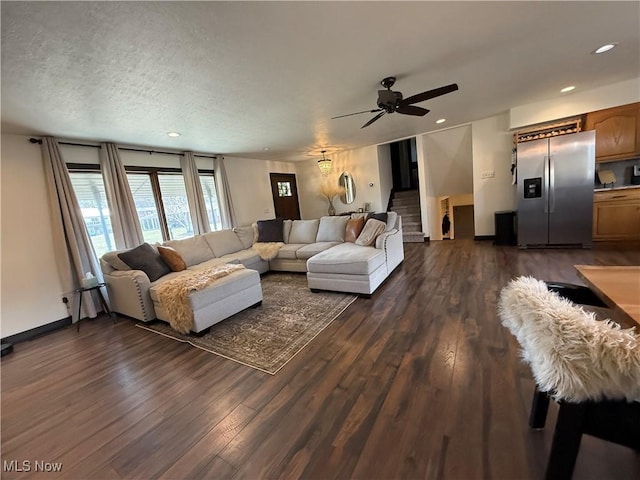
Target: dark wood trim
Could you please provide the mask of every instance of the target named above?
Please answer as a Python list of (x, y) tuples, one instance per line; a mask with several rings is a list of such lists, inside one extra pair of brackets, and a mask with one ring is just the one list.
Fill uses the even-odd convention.
[(30, 340), (40, 336), (66, 327), (72, 324), (71, 315), (69, 317), (36, 327), (29, 330), (5, 337), (1, 339), (2, 343), (10, 343), (14, 344)]
[(491, 241), (495, 240), (495, 235), (477, 235), (473, 237), (475, 241)]
[(430, 237), (429, 236), (425, 236), (424, 238), (424, 242), (427, 243), (431, 242), (430, 241)]
[[(171, 173), (182, 174), (181, 168), (163, 167), (125, 166), (125, 171), (133, 173)], [(102, 170), (99, 164), (68, 163), (67, 163), (67, 170), (74, 172), (98, 172)], [(213, 176), (216, 172), (212, 169), (198, 169), (198, 173), (202, 175), (209, 175)]]
[(135, 166), (125, 166), (125, 171), (133, 173), (147, 173), (151, 174), (166, 173), (182, 173), (182, 170), (180, 168), (166, 167), (157, 167)]
[(162, 233), (164, 241), (170, 240), (168, 225), (163, 203), (161, 191), (158, 176), (158, 172), (157, 171), (148, 173), (150, 178), (155, 201), (161, 228)]

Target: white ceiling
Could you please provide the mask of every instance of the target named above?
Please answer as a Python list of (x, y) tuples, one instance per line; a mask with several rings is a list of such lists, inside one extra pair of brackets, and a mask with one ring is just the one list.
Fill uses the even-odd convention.
[[(578, 92), (640, 76), (640, 2), (119, 2), (1, 2), (2, 21), (2, 132), (7, 133), (52, 135), (63, 138), (112, 141), (120, 143), (277, 160), (302, 160), (318, 156), (321, 149), (331, 152), (385, 142), (442, 128), (433, 121), (444, 116), (449, 127), (508, 111), (512, 107), (558, 97), (560, 88), (574, 83)], [(399, 77), (393, 89), (407, 96), (454, 82), (461, 90), (420, 104), (432, 111), (425, 117), (388, 114), (366, 129), (359, 129), (374, 113), (332, 120), (332, 116), (374, 108), (381, 78), (392, 75)], [(619, 42), (619, 46), (605, 55), (591, 55), (590, 51), (607, 42)], [(166, 132), (179, 131), (183, 136), (172, 140)]]

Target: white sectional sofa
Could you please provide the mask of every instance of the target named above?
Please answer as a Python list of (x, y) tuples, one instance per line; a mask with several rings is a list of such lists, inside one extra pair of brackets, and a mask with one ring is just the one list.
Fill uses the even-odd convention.
[[(181, 256), (188, 271), (192, 271), (226, 263), (242, 263), (247, 269), (234, 272), (207, 288), (189, 295), (194, 315), (194, 332), (199, 332), (224, 319), (246, 308), (260, 303), (262, 296), (258, 275), (270, 270), (277, 271), (307, 272), (309, 287), (313, 290), (331, 290), (371, 295), (404, 258), (402, 239), (401, 217), (393, 212), (389, 212), (385, 231), (378, 236), (373, 246), (363, 246), (344, 241), (344, 230), (349, 217), (345, 216), (324, 217), (313, 220), (283, 221), (283, 243), (274, 258), (263, 260), (252, 247), (255, 239), (255, 227), (249, 226), (209, 233), (180, 240), (167, 241), (162, 245), (172, 247)], [(157, 319), (168, 321), (167, 316), (155, 293), (158, 286), (183, 272), (171, 272), (151, 280), (145, 271), (132, 269), (118, 256), (126, 251), (115, 251), (103, 255), (100, 262), (113, 311), (146, 322)]]

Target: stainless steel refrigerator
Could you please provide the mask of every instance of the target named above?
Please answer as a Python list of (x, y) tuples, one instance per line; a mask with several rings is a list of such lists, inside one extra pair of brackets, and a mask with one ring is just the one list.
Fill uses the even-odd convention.
[(548, 138), (517, 144), (517, 192), (518, 198), (517, 221), (517, 240), (520, 248), (561, 246), (574, 246), (588, 248), (592, 246), (593, 203), (595, 162), (595, 131), (588, 131)]

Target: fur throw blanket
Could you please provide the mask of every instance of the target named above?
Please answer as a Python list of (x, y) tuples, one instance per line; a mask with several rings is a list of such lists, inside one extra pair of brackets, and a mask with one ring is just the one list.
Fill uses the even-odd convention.
[(157, 293), (160, 302), (162, 306), (167, 312), (171, 327), (180, 333), (187, 334), (193, 326), (193, 312), (189, 300), (189, 294), (194, 291), (203, 290), (217, 280), (234, 272), (246, 268), (241, 264), (225, 264), (198, 270), (189, 270), (179, 276), (165, 282), (158, 286)]
[(259, 242), (252, 245), (252, 249), (256, 251), (260, 258), (264, 260), (270, 260), (276, 257), (281, 247), (285, 244), (281, 242)]
[(529, 277), (520, 277), (510, 282), (502, 291), (498, 306), (498, 314), (503, 325), (508, 328), (522, 346), (522, 357), (530, 366), (539, 389), (552, 395), (556, 399), (577, 402), (603, 399), (625, 399), (629, 401), (640, 401), (640, 337), (633, 329), (624, 329), (610, 320), (598, 321), (593, 314), (548, 290), (545, 282)]

